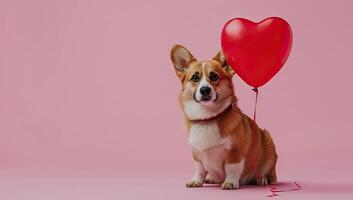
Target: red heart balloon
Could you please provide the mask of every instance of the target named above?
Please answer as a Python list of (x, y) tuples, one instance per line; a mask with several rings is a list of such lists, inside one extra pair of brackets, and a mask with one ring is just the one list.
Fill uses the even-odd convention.
[(221, 43), (223, 52), (228, 63), (243, 80), (248, 84), (256, 88), (265, 84), (279, 71), (286, 61), (290, 52), (292, 44), (292, 32), (288, 23), (283, 19), (276, 17), (270, 17), (257, 23), (241, 18), (236, 18), (227, 22), (223, 28), (221, 38)]

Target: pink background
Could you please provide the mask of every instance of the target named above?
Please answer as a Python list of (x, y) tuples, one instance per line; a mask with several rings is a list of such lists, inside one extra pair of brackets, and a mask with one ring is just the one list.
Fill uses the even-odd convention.
[[(276, 143), (279, 156), (278, 169), (280, 186), (290, 187), (291, 181), (298, 181), (303, 187), (302, 191), (284, 193), (280, 196), (295, 199), (325, 196), (329, 198), (338, 197), (353, 198), (353, 163), (352, 158), (353, 108), (352, 79), (353, 26), (352, 1), (285, 1), (281, 0), (253, 1), (190, 1), (186, 0), (164, 1), (94, 1), (90, 0), (40, 1), (1, 0), (0, 8), (0, 199), (135, 199), (140, 198), (153, 199), (224, 198), (262, 198), (268, 194), (268, 187), (246, 187), (238, 191), (222, 192), (219, 188), (213, 187), (191, 190), (184, 188), (184, 183), (191, 177), (193, 170), (191, 155), (182, 126), (182, 114), (176, 98), (181, 87), (169, 59), (169, 50), (174, 43), (185, 44), (199, 59), (210, 59), (220, 48), (220, 31), (226, 21), (235, 17), (243, 17), (255, 21), (271, 16), (281, 16), (292, 25), (294, 37), (293, 49), (287, 63), (277, 76), (260, 90), (257, 119), (260, 126), (269, 129)], [(234, 82), (240, 106), (245, 113), (251, 115), (253, 111), (254, 95), (250, 87), (236, 77)]]

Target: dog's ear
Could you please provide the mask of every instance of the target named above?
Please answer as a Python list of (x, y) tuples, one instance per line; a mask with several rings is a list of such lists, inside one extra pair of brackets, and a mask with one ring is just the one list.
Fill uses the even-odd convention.
[(218, 52), (214, 58), (213, 56), (213, 60), (214, 60), (220, 63), (222, 67), (222, 69), (223, 69), (231, 76), (232, 76), (236, 73), (235, 72), (232, 68), (232, 67), (227, 64), (229, 63), (227, 63), (223, 53), (221, 50), (219, 53)]
[(185, 73), (191, 62), (196, 61), (196, 60), (192, 54), (184, 47), (178, 44), (176, 45), (174, 45), (171, 50), (171, 59), (173, 63), (177, 76), (182, 77)]

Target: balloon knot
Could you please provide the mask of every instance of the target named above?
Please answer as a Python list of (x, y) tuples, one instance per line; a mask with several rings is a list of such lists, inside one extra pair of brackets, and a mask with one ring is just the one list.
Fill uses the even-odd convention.
[(258, 89), (256, 88), (251, 89), (255, 92), (258, 92)]

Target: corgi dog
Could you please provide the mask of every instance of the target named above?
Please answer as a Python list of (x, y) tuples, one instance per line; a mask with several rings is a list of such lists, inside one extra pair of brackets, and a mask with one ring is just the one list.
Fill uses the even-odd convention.
[(222, 189), (237, 189), (240, 185), (249, 184), (265, 185), (266, 184), (273, 184), (277, 182), (276, 169), (277, 155), (273, 141), (268, 131), (260, 128), (255, 124), (253, 120), (241, 112), (237, 105), (237, 98), (234, 94), (234, 90), (232, 82), (232, 77), (235, 73), (227, 63), (222, 52), (219, 52), (212, 60), (199, 61), (184, 47), (180, 45), (175, 45), (171, 50), (171, 58), (175, 71), (181, 82), (182, 88), (179, 97), (179, 101), (185, 116), (185, 123), (187, 132), (188, 142), (191, 146), (192, 150), (192, 154), (195, 166), (195, 172), (191, 179), (186, 185), (186, 187), (202, 187), (203, 183), (214, 184), (220, 184)]

